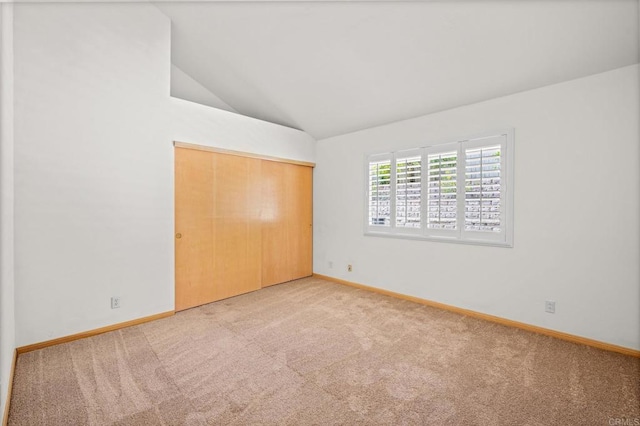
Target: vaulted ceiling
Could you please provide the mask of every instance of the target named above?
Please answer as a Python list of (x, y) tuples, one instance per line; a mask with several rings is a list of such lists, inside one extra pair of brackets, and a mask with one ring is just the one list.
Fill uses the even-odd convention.
[(336, 1), (155, 3), (172, 21), (172, 63), (232, 109), (245, 115), (303, 130), (320, 139), (498, 97), (639, 63), (638, 0), (479, 0), (453, 1), (385, 2)]

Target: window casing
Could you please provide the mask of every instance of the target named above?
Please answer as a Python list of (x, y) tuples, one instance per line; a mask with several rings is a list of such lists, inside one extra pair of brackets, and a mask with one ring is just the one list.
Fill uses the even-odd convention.
[(513, 129), (493, 132), (459, 140), (411, 150), (369, 155), (366, 160), (368, 181), (366, 208), (365, 235), (371, 235), (505, 246), (513, 246)]

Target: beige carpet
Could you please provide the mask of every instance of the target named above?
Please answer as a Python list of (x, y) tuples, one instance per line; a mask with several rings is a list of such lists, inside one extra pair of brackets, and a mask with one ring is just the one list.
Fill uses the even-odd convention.
[(179, 313), (169, 318), (21, 355), (18, 359), (9, 420), (9, 425), (228, 425), (275, 424), (298, 425), (362, 424), (415, 425), (609, 425), (618, 420), (640, 418), (640, 360), (587, 347), (312, 278), (265, 289)]

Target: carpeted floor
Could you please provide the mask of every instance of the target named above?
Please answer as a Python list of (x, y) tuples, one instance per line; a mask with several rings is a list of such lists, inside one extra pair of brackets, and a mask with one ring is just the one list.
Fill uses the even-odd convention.
[(18, 359), (9, 419), (9, 425), (241, 425), (262, 424), (308, 425), (353, 424), (422, 425), (611, 425), (620, 420), (640, 418), (640, 360), (579, 345), (344, 286), (312, 278), (280, 285), (186, 311), (165, 319), (21, 355)]

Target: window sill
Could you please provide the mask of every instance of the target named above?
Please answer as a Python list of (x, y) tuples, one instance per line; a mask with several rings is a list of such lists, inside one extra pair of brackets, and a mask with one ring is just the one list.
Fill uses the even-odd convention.
[(472, 245), (489, 246), (507, 248), (512, 248), (514, 244), (508, 242), (490, 241), (470, 239), (461, 239), (453, 237), (433, 236), (428, 236), (417, 234), (408, 234), (393, 232), (383, 232), (367, 231), (363, 234), (368, 237), (377, 237), (412, 240), (419, 240), (435, 242), (439, 242), (459, 244)]

